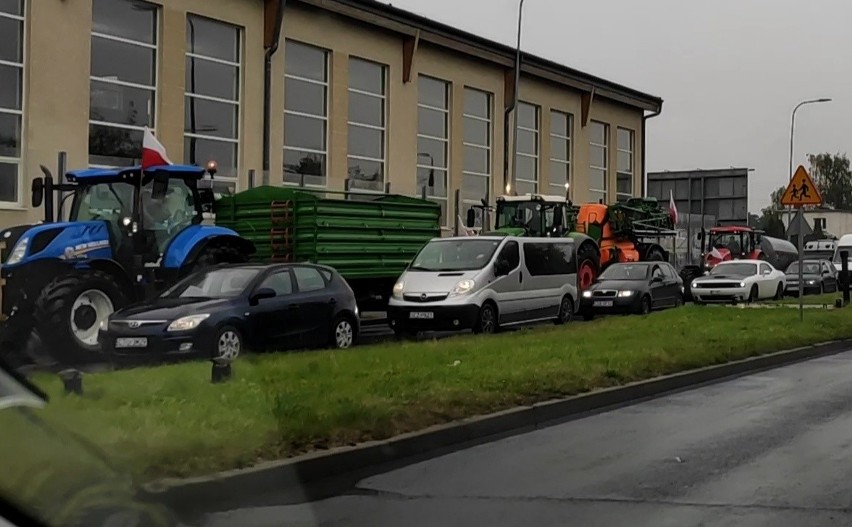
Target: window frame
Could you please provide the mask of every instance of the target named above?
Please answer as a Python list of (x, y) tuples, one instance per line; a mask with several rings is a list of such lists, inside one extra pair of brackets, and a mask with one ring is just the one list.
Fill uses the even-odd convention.
[(590, 135), (589, 142), (590, 150), (593, 148), (603, 148), (603, 154), (604, 166), (593, 165), (592, 158), (590, 154), (589, 163), (590, 170), (598, 171), (602, 170), (604, 173), (604, 182), (603, 189), (593, 188), (591, 178), (589, 178), (589, 193), (593, 196), (589, 199), (596, 204), (601, 193), (605, 204), (608, 200), (609, 155), (610, 141), (609, 134), (610, 128), (610, 124), (599, 121), (592, 120), (590, 124), (603, 126), (603, 132), (604, 143), (595, 143)]
[(16, 157), (0, 155), (0, 163), (15, 166), (16, 172), (15, 191), (16, 197), (15, 201), (0, 200), (0, 210), (20, 210), (24, 205), (24, 159), (28, 153), (25, 146), (26, 138), (26, 121), (25, 117), (27, 112), (27, 78), (26, 71), (28, 59), (28, 40), (29, 33), (27, 21), (28, 17), (29, 0), (23, 0), (22, 5), (21, 15), (17, 15), (0, 11), (0, 18), (15, 20), (21, 24), (20, 42), (21, 50), (21, 58), (20, 63), (10, 61), (0, 60), (0, 65), (20, 70), (19, 94), (21, 103), (18, 110), (0, 107), (0, 114), (17, 116), (20, 122), (18, 144), (19, 153)]
[[(486, 151), (487, 173), (481, 173), (467, 170), (462, 166), (461, 205), (481, 205), (479, 200), (468, 199), (464, 198), (464, 188), (465, 178), (471, 177), (481, 179), (485, 179), (487, 195), (479, 198), (489, 200), (493, 181), (493, 168), (494, 118), (493, 93), (470, 86), (463, 86), (464, 93), (472, 92), (478, 95), (484, 95), (486, 99), (487, 118), (469, 113), (466, 106), (462, 108), (463, 126), (462, 142), (463, 148), (462, 154), (464, 155), (468, 147)], [(465, 133), (468, 119), (487, 124), (486, 145), (471, 143), (465, 140)], [(483, 218), (482, 214), (477, 214), (475, 227), (482, 227)], [(480, 209), (473, 209), (480, 212)]]
[[(359, 193), (380, 195), (384, 193), (388, 178), (387, 168), (388, 162), (388, 125), (389, 113), (388, 109), (389, 75), (389, 65), (355, 55), (349, 55), (347, 65), (350, 72), (353, 60), (371, 64), (381, 68), (382, 78), (382, 93), (378, 94), (353, 87), (351, 81), (351, 75), (347, 87), (347, 97), (354, 93), (363, 96), (381, 100), (383, 126), (378, 126), (366, 123), (362, 123), (352, 120), (351, 104), (347, 111), (347, 177), (349, 181), (350, 189)], [(349, 135), (353, 127), (381, 132), (382, 159), (350, 153), (349, 148)], [(349, 161), (354, 159), (380, 164), (382, 168), (380, 190), (361, 188), (352, 188), (352, 180), (349, 176)]]
[[(452, 215), (450, 198), (450, 179), (452, 127), (452, 82), (437, 77), (421, 73), (418, 77), (418, 92), (417, 105), (418, 117), (416, 138), (418, 143), (416, 159), (415, 180), (416, 185), (417, 172), (421, 170), (434, 170), (436, 174), (443, 173), (445, 180), (443, 185), (446, 192), (446, 196), (439, 196), (432, 193), (428, 185), (417, 187), (417, 197), (422, 196), (422, 189), (426, 187), (426, 198), (443, 206), (447, 216), (442, 219), (442, 227), (449, 227)], [(421, 132), (419, 113), (421, 108), (444, 113), (446, 121), (446, 137), (442, 138), (434, 136)], [(420, 79), (427, 79), (444, 84), (446, 108), (441, 108), (422, 102), (420, 95)], [(421, 164), (420, 159), (426, 158), (419, 151), (419, 142), (421, 138), (429, 140), (443, 142), (445, 155), (444, 154), (445, 166)]]
[[(328, 173), (330, 153), (329, 143), (330, 133), (330, 119), (332, 98), (331, 91), (331, 65), (332, 51), (324, 47), (296, 39), (284, 38), (284, 65), (283, 86), (286, 94), (287, 78), (323, 87), (325, 108), (323, 116), (286, 109), (286, 100), (283, 111), (285, 123), (289, 114), (298, 117), (321, 120), (324, 124), (324, 151), (301, 147), (287, 145), (286, 125), (283, 132), (282, 152), (286, 155), (287, 151), (308, 153), (324, 156), (324, 174), (320, 177), (324, 178), (324, 184), (320, 185), (313, 183), (305, 183), (304, 188), (328, 189)], [(322, 52), (324, 59), (324, 75), (325, 81), (320, 81), (288, 73), (286, 65), (287, 57), (286, 47), (289, 43), (314, 49)], [(300, 183), (287, 181), (287, 171), (282, 159), (282, 181), (285, 186), (300, 187)], [(318, 176), (305, 174), (305, 179)]]
[[(518, 183), (533, 184), (533, 193), (539, 193), (541, 166), (540, 168), (541, 146), (541, 106), (531, 103), (523, 101), (519, 101), (515, 116), (517, 129), (519, 131), (533, 132), (535, 136), (535, 154), (522, 153), (516, 144), (515, 151), (514, 169), (515, 179), (515, 192), (517, 193)], [(524, 157), (534, 160), (534, 179), (526, 179), (521, 177), (517, 169), (518, 157)], [(521, 125), (518, 118), (519, 112), (521, 106), (527, 106), (533, 108), (535, 113), (535, 128), (531, 128)]]
[[(551, 191), (559, 187), (559, 192), (554, 195), (560, 195), (569, 194), (569, 199), (573, 197), (574, 190), (572, 185), (573, 173), (573, 149), (574, 143), (573, 138), (574, 116), (570, 113), (555, 109), (550, 109), (551, 124), (550, 135), (551, 145), (554, 140), (563, 141), (566, 143), (566, 151), (567, 159), (561, 159), (553, 156), (553, 149), (551, 148), (549, 160), (551, 169), (554, 163), (562, 165), (566, 168), (566, 182), (558, 185), (554, 184), (553, 179), (553, 174), (549, 171), (548, 176), (548, 185)], [(552, 124), (554, 115), (558, 114), (565, 117), (567, 122), (567, 135), (562, 135), (554, 132)]]
[[(329, 287), (329, 282), (320, 270), (316, 267), (304, 265), (296, 265), (289, 268), (289, 271), (292, 272), (292, 276), (294, 288), (294, 292), (305, 293), (314, 293), (320, 291), (326, 291)], [(303, 289), (299, 283), (299, 278), (296, 271), (301, 269), (304, 269), (315, 272), (320, 278), (323, 284), (322, 288), (307, 290)]]
[(296, 287), (295, 278), (290, 269), (282, 269), (280, 270), (272, 271), (260, 280), (252, 293), (255, 293), (261, 289), (265, 288), (264, 284), (272, 278), (278, 275), (287, 275), (290, 280), (291, 291), (286, 294), (279, 294), (276, 290), (276, 298), (282, 298), (293, 295), (296, 291)]
[[(184, 105), (188, 104), (190, 99), (231, 105), (236, 107), (235, 138), (228, 138), (184, 131), (184, 139), (197, 139), (220, 143), (228, 143), (236, 147), (234, 160), (235, 164), (233, 176), (227, 176), (217, 173), (215, 182), (233, 183), (235, 193), (239, 191), (240, 187), (241, 160), (243, 129), (243, 95), (245, 91), (244, 64), (243, 66), (244, 56), (245, 28), (236, 24), (187, 11), (185, 19), (187, 25), (191, 24), (190, 19), (200, 19), (217, 24), (226, 26), (235, 31), (238, 62), (233, 62), (223, 59), (189, 51), (188, 46), (185, 51), (184, 67), (188, 59), (197, 60), (237, 68), (237, 95), (236, 100), (231, 100), (214, 96), (192, 93), (189, 86), (184, 86)], [(187, 159), (188, 152), (184, 152), (184, 159)]]
[[(87, 132), (90, 138), (92, 125), (136, 132), (143, 132), (147, 126), (154, 134), (157, 128), (159, 93), (160, 70), (162, 59), (161, 43), (163, 30), (162, 25), (162, 5), (143, 0), (132, 0), (151, 5), (151, 10), (154, 14), (153, 35), (153, 44), (99, 32), (94, 30), (94, 6), (92, 14), (92, 28), (89, 33), (90, 55), (96, 38), (144, 48), (153, 51), (152, 86), (92, 75), (92, 63), (89, 68), (89, 96), (91, 97), (93, 87), (96, 83), (148, 91), (151, 93), (150, 124), (146, 126), (132, 125), (92, 119), (91, 112), (91, 101), (89, 105), (89, 114), (87, 124)], [(116, 166), (92, 162), (91, 143), (87, 137), (87, 157), (91, 167), (112, 168)], [(141, 142), (140, 144), (140, 160), (141, 158)]]
[[(616, 201), (625, 201), (633, 197), (634, 180), (635, 172), (635, 134), (634, 130), (623, 127), (617, 127), (616, 138), (616, 149), (617, 153), (616, 166)], [(618, 161), (618, 155), (623, 153), (628, 154), (630, 162), (630, 170), (627, 172), (621, 170)], [(631, 191), (630, 194), (619, 192), (618, 180), (623, 177), (629, 178)], [(620, 143), (618, 136), (622, 132), (627, 132), (629, 135), (629, 150), (622, 149)]]

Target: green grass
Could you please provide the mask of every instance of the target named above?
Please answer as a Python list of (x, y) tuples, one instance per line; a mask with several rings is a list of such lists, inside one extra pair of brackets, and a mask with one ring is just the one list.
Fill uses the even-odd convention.
[(327, 351), (240, 358), (235, 365), (235, 378), (226, 385), (210, 385), (210, 365), (201, 363), (87, 375), (84, 397), (62, 395), (57, 378), (38, 376), (35, 380), (53, 396), (46, 415), (63, 422), (98, 444), (126, 468), (146, 479), (173, 476), (188, 476), (241, 467), (314, 450), (384, 438), (465, 417), (564, 396), (808, 344), (852, 336), (852, 318), (846, 310), (806, 313), (803, 325), (794, 310), (747, 310), (688, 307), (641, 317), (610, 317), (590, 323), (556, 327), (550, 326), (492, 336), (464, 336), (438, 341), (391, 343), (339, 352)]

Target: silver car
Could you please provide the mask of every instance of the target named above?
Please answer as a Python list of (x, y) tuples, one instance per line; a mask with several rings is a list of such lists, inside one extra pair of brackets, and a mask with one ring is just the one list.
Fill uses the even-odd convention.
[(574, 240), (567, 238), (522, 238), (506, 236), (483, 236), (434, 239), (424, 246), (395, 285), (388, 309), (388, 322), (398, 335), (414, 334), (420, 331), (472, 330), (477, 333), (493, 333), (501, 327), (547, 320), (560, 324), (570, 321), (578, 308), (576, 278), (577, 269)]

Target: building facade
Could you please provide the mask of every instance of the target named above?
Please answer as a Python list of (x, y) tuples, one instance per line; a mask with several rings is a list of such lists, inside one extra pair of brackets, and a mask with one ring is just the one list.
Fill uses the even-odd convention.
[[(452, 195), (459, 189), (463, 205), (506, 192), (507, 110), (513, 100), (514, 50), (371, 0), (7, 0), (0, 2), (0, 227), (36, 221), (40, 214), (29, 207), (29, 184), (41, 165), (55, 167), (58, 152), (67, 152), (68, 168), (130, 165), (139, 161), (143, 128), (153, 129), (174, 162), (198, 163), (219, 162), (218, 185), (236, 191), (248, 188), (250, 171), (256, 183), (303, 185), (332, 192), (353, 190), (427, 196), (443, 206), (446, 226), (464, 211), (456, 210)], [(644, 193), (644, 121), (662, 110), (659, 98), (525, 54), (518, 105), (517, 178), (508, 180), (511, 193), (565, 194), (567, 187), (573, 201), (610, 201)]]
[(715, 225), (748, 225), (748, 168), (732, 168), (727, 169), (653, 172), (648, 173), (648, 195), (668, 203), (670, 196), (674, 196), (678, 211), (699, 219), (708, 217), (713, 218)]
[[(812, 208), (803, 210), (804, 217), (811, 229), (815, 232), (821, 232), (824, 238), (839, 238), (844, 235), (848, 234), (852, 234), (852, 211), (818, 208)], [(785, 228), (789, 228), (790, 218), (795, 216), (788, 215), (786, 212), (781, 215)]]

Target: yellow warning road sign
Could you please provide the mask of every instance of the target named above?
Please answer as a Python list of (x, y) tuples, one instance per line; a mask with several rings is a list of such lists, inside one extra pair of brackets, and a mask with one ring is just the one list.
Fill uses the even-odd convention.
[(822, 204), (822, 198), (818, 190), (804, 167), (800, 165), (796, 171), (787, 188), (781, 200), (782, 205), (796, 207), (800, 207), (806, 205), (818, 205)]

